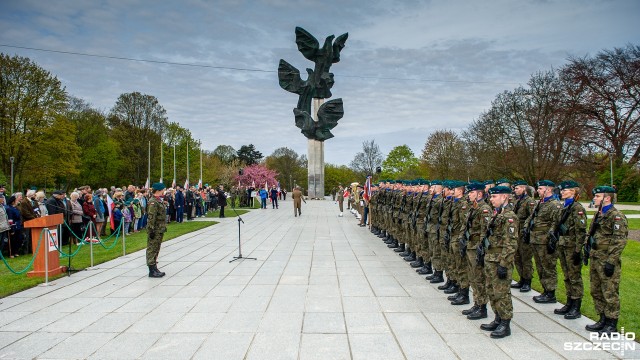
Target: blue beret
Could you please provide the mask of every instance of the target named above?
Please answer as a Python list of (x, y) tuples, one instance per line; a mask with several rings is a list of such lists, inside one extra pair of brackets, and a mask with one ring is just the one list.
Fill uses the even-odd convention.
[(511, 194), (512, 191), (510, 187), (504, 186), (496, 186), (492, 188), (491, 188), (488, 190), (489, 194)]
[(569, 188), (577, 188), (580, 186), (576, 181), (570, 180), (565, 180), (558, 185), (559, 189), (561, 190)]
[(536, 183), (537, 187), (545, 186), (550, 187), (555, 187), (555, 183), (549, 180), (541, 180)]
[(615, 193), (617, 192), (615, 188), (608, 186), (598, 186), (592, 190), (592, 194), (603, 193)]
[(526, 181), (524, 180), (518, 180), (513, 183), (514, 186), (524, 185), (526, 186), (528, 185)]
[(160, 183), (155, 183), (152, 185), (152, 189), (155, 191), (165, 190), (165, 186), (164, 184), (159, 182)]

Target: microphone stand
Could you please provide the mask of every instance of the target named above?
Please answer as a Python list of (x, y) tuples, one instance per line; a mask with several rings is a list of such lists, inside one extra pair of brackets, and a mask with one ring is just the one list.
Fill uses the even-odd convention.
[(233, 259), (228, 262), (230, 263), (234, 261), (242, 259), (242, 260), (246, 259), (257, 260), (257, 258), (247, 257), (243, 257), (241, 251), (241, 236), (240, 238), (241, 223), (245, 223), (244, 222), (236, 210), (235, 207), (231, 207), (238, 219), (238, 257), (234, 256)]

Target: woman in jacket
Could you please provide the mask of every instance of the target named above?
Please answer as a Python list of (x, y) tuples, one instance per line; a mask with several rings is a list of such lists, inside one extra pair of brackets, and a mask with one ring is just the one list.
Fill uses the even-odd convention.
[[(97, 211), (93, 202), (93, 198), (91, 194), (86, 194), (84, 198), (85, 200), (82, 205), (84, 217), (84, 223), (86, 226), (89, 222), (93, 222), (94, 229), (97, 229), (96, 224), (97, 215)], [(93, 236), (96, 236), (97, 230), (91, 230)]]
[(70, 240), (74, 245), (78, 245), (77, 239), (83, 235), (82, 231), (83, 219), (84, 212), (82, 206), (78, 201), (80, 195), (76, 192), (72, 192), (70, 196), (71, 213), (69, 226), (71, 229), (71, 236)]

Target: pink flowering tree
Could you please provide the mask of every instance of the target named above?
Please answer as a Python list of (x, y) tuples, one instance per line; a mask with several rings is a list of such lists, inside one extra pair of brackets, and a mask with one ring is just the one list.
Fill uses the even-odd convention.
[(243, 175), (237, 175), (235, 181), (237, 183), (239, 182), (241, 186), (255, 186), (257, 189), (266, 184), (270, 187), (273, 185), (277, 185), (276, 177), (279, 175), (276, 171), (269, 169), (264, 165), (260, 164), (254, 164), (243, 169)]

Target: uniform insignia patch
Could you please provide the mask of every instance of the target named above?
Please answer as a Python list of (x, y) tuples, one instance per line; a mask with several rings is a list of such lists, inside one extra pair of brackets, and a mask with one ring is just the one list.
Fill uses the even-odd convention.
[(614, 227), (615, 230), (619, 230), (620, 229), (620, 225), (619, 224), (615, 224)]
[(463, 210), (466, 209), (466, 206), (463, 206), (462, 208)]
[(560, 209), (563, 207), (560, 205), (555, 206), (559, 209)]
[(621, 220), (621, 217), (617, 216), (615, 216), (614, 220), (617, 221)]
[(488, 213), (489, 212), (486, 208), (485, 210), (484, 208), (483, 213)]
[(509, 218), (508, 221), (509, 223), (513, 223), (515, 221), (511, 218)]
[(490, 220), (490, 218), (489, 217), (485, 217), (485, 221), (489, 222)]
[(509, 232), (513, 234), (515, 231), (514, 227), (509, 227)]
[(583, 215), (585, 213), (581, 211), (578, 212), (579, 215)]
[(585, 224), (585, 220), (583, 219), (581, 219), (580, 222), (581, 224)]

